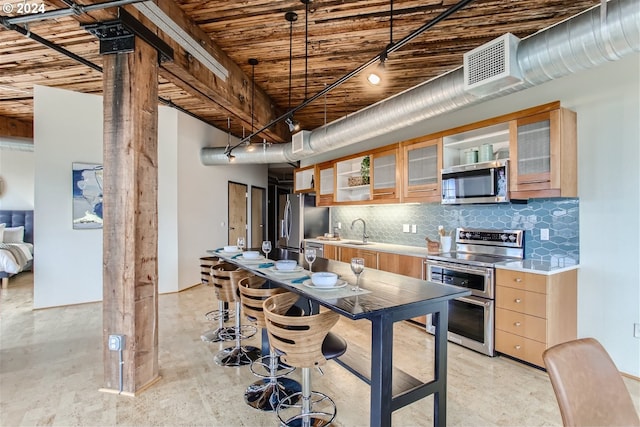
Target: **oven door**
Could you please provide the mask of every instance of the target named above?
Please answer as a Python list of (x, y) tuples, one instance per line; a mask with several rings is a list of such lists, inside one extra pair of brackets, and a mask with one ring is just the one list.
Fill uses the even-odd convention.
[(493, 275), (494, 269), (487, 267), (479, 267), (432, 260), (427, 260), (426, 265), (425, 277), (427, 281), (448, 284), (466, 288), (472, 291), (472, 295), (484, 298), (493, 299), (494, 295)]
[[(448, 331), (448, 340), (455, 343), (471, 349), (489, 356), (494, 356), (494, 301), (487, 299), (470, 296), (455, 299), (449, 301)], [(427, 316), (427, 331), (433, 334), (435, 330), (436, 323), (431, 315)]]

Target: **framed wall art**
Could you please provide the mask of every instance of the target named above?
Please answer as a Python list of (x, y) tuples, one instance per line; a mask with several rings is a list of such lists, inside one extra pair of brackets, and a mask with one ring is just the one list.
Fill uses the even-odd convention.
[(98, 164), (74, 162), (72, 165), (73, 199), (73, 229), (98, 229), (102, 228), (103, 222), (103, 214), (102, 210), (103, 202), (103, 166)]

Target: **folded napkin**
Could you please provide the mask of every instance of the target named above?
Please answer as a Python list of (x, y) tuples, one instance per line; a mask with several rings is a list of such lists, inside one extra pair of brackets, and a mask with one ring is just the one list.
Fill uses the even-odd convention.
[(275, 265), (273, 262), (265, 262), (267, 263), (262, 263), (258, 265), (258, 268), (267, 268), (271, 267)]
[(243, 255), (242, 251), (241, 253), (238, 254), (231, 257), (231, 259), (235, 259)]
[(291, 283), (302, 283), (306, 280), (310, 278), (309, 276), (305, 276), (301, 277), (291, 280)]

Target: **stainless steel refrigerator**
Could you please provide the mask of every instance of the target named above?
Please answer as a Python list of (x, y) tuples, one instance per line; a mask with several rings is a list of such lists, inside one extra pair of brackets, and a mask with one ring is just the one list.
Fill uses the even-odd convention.
[(284, 249), (300, 252), (302, 245), (302, 241), (306, 238), (314, 238), (322, 235), (330, 231), (330, 212), (328, 207), (315, 207), (315, 196), (312, 194), (287, 194), (279, 196), (279, 219), (278, 223), (279, 229), (278, 247)]

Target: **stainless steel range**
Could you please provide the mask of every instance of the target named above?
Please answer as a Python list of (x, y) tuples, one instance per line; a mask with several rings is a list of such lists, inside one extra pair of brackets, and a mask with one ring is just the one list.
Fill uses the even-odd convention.
[[(425, 263), (425, 278), (430, 281), (465, 287), (471, 290), (473, 295), (449, 301), (449, 311), (448, 340), (490, 356), (494, 356), (495, 282), (495, 264), (502, 261), (524, 259), (524, 230), (496, 230), (457, 228), (455, 236), (455, 252), (434, 254), (429, 254)], [(434, 329), (432, 318), (427, 318), (427, 330), (433, 333)]]

